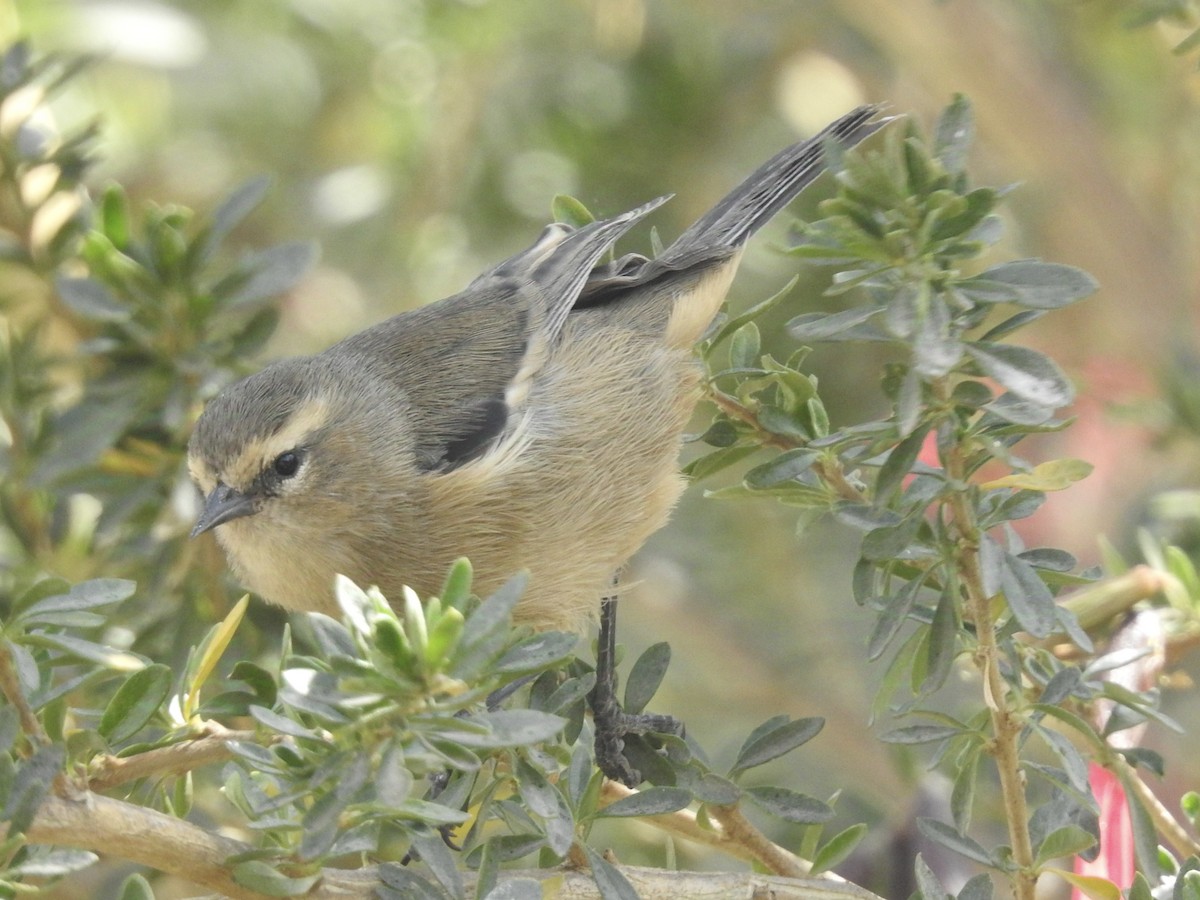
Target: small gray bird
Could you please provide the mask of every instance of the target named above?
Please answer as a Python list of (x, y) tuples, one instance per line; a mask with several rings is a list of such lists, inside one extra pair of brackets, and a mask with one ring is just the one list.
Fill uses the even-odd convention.
[(531, 576), (515, 615), (539, 628), (580, 630), (593, 619), (615, 573), (664, 521), (684, 486), (676, 465), (682, 434), (697, 397), (701, 373), (691, 350), (722, 305), (747, 239), (823, 171), (825, 141), (853, 146), (882, 126), (875, 107), (863, 106), (768, 161), (652, 260), (632, 253), (606, 265), (598, 263), (619, 237), (668, 198), (657, 199), (622, 215), (576, 229), (552, 224), (532, 246), (481, 275), (455, 296), (380, 323), (312, 356), (282, 360), (220, 392), (201, 414), (189, 445), (189, 469), (205, 498), (193, 536), (214, 528), (239, 580), (266, 599), (288, 608), (336, 613), (333, 586), (336, 572), (398, 599), (405, 584), (424, 596), (437, 591), (453, 559), (466, 554), (474, 564), (476, 591), (484, 595), (521, 569)]

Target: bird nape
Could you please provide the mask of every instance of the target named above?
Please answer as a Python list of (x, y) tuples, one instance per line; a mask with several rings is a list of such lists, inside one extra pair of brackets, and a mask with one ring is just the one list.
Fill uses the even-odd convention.
[(580, 227), (550, 225), (532, 246), (480, 275), (460, 294), (381, 322), (313, 356), (281, 360), (220, 392), (204, 409), (188, 445), (189, 469), (205, 498), (193, 535), (213, 530), (238, 578), (253, 591), (289, 609), (338, 613), (332, 587), (337, 573), (400, 598), (404, 586), (432, 596), (455, 558), (469, 556), (483, 597), (519, 569), (530, 578), (513, 618), (538, 628), (582, 631), (601, 613), (596, 686), (590, 697), (596, 725), (597, 763), (608, 776), (632, 786), (642, 779), (625, 746), (648, 732), (679, 733), (671, 717), (626, 714), (617, 703), (613, 659), (616, 601), (612, 577), (666, 518), (684, 486), (676, 459), (702, 378), (692, 350), (721, 307), (747, 240), (826, 169), (828, 145), (854, 146), (884, 125), (875, 106), (862, 106), (767, 161), (653, 259), (633, 253), (602, 264), (617, 239), (668, 198)]

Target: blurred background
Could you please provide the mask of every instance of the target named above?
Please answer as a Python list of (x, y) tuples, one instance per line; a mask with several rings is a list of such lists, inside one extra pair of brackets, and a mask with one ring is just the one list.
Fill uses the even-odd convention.
[[(101, 118), (103, 154), (91, 183), (119, 180), (137, 200), (209, 210), (244, 180), (267, 172), (274, 182), (268, 201), (238, 233), (249, 247), (300, 238), (319, 242), (321, 262), (284, 303), (283, 323), (262, 358), (313, 351), (384, 317), (457, 291), (486, 265), (527, 244), (547, 220), (552, 196), (568, 192), (605, 215), (669, 191), (678, 196), (654, 218), (667, 241), (760, 161), (860, 102), (879, 102), (928, 126), (957, 91), (970, 96), (978, 125), (970, 169), (978, 184), (1017, 184), (1005, 209), (1009, 235), (991, 262), (1032, 255), (1085, 268), (1103, 285), (1096, 297), (1040, 322), (1025, 337), (1058, 359), (1079, 386), (1075, 427), (1025, 452), (1036, 460), (1078, 455), (1097, 465), (1090, 479), (1049, 501), (1024, 532), (1028, 544), (1062, 546), (1094, 565), (1101, 534), (1134, 560), (1136, 528), (1151, 527), (1189, 544), (1196, 508), (1163, 507), (1163, 491), (1195, 486), (1200, 453), (1163, 398), (1193, 386), (1200, 234), (1200, 80), (1195, 60), (1169, 51), (1187, 32), (1163, 23), (1130, 30), (1135, 2), (814, 0), (314, 0), (0, 0), (0, 37), (30, 37), (36, 50), (98, 53), (103, 58), (56, 103), (65, 124)], [(938, 794), (921, 761), (875, 742), (869, 711), (880, 672), (863, 661), (870, 616), (853, 604), (848, 583), (859, 537), (831, 523), (816, 522), (797, 534), (794, 512), (773, 505), (708, 501), (697, 484), (635, 564), (621, 615), (628, 660), (651, 642), (669, 641), (675, 658), (655, 707), (679, 715), (717, 763), (729, 764), (743, 734), (773, 714), (826, 717), (824, 735), (762, 777), (824, 798), (842, 787), (838, 823), (909, 824), (919, 785)], [(839, 345), (810, 357), (831, 413), (840, 424), (882, 414), (877, 360), (864, 349)], [(747, 305), (778, 290), (798, 267), (777, 251), (783, 225), (754, 242), (735, 289), (734, 304)], [(1152, 733), (1148, 741), (1169, 756), (1164, 798), (1200, 785), (1200, 757), (1172, 750), (1170, 737)], [(821, 307), (822, 272), (806, 270), (782, 317)], [(1194, 729), (1200, 725), (1193, 692), (1168, 697), (1167, 709)], [(682, 866), (723, 865), (679, 846)], [(826, 183), (796, 206), (812, 215)], [(657, 836), (648, 836), (644, 860), (658, 859)], [(649, 247), (645, 231), (625, 245)], [(279, 617), (259, 610), (265, 628)]]

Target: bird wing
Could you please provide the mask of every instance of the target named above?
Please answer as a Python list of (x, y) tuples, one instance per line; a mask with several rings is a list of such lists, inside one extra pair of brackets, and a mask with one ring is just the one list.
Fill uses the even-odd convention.
[(362, 357), (364, 365), (381, 369), (388, 382), (401, 387), (415, 435), (418, 463), (431, 471), (447, 471), (480, 456), (504, 434), (514, 410), (526, 399), (529, 383), (540, 368), (596, 264), (621, 234), (669, 198), (662, 197), (621, 215), (582, 227), (550, 226), (534, 244), (475, 279), (462, 293), (391, 319), (344, 341), (341, 349)]

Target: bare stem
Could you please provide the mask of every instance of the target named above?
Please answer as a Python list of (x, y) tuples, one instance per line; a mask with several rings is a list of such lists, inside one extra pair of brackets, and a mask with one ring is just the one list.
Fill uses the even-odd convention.
[[(752, 410), (728, 395), (713, 391), (708, 395), (708, 399), (729, 417), (748, 424), (755, 429), (759, 443), (783, 451), (805, 446), (802, 442), (788, 439), (763, 428)], [(822, 458), (812, 465), (814, 469), (840, 498), (857, 502), (864, 502), (865, 498), (861, 491), (847, 480), (839, 461), (834, 458)]]
[[(993, 734), (989, 749), (997, 767), (1013, 860), (1018, 868), (1013, 889), (1017, 900), (1034, 900), (1036, 880), (1033, 849), (1029, 828), (1029, 813), (1025, 795), (1026, 781), (1020, 766), (1019, 739), (1023, 724), (1021, 716), (1011, 707), (1008, 691), (1000, 670), (1001, 653), (996, 638), (989, 598), (984, 589), (979, 557), (981, 535), (973, 507), (964, 488), (952, 493), (948, 504), (953, 525), (958, 535), (956, 556), (959, 575), (966, 594), (967, 611), (975, 627), (977, 644), (974, 660), (982, 676), (986, 704), (989, 710)], [(953, 483), (966, 485), (966, 466), (961, 447), (951, 447), (944, 462), (948, 479)], [(950, 385), (943, 379), (934, 383), (935, 390), (948, 403)]]
[(209, 764), (226, 761), (234, 756), (228, 747), (229, 741), (247, 741), (257, 739), (254, 731), (231, 731), (214, 722), (208, 722), (202, 733), (193, 738), (163, 747), (150, 750), (128, 757), (105, 755), (96, 758), (89, 767), (88, 786), (92, 791), (103, 792), (126, 782), (147, 777), (181, 774)]
[[(706, 827), (698, 821), (695, 813), (687, 809), (667, 814), (643, 817), (637, 821), (653, 825), (675, 836), (701, 844), (738, 859), (759, 863), (775, 874), (790, 877), (805, 875), (811, 870), (811, 864), (772, 842), (734, 807), (709, 807), (713, 817), (719, 827)], [(600, 799), (601, 806), (605, 806), (637, 792), (611, 780), (605, 780)], [(834, 881), (843, 880), (829, 872), (820, 877)]]
[(6, 641), (0, 640), (0, 690), (8, 702), (17, 712), (22, 730), (32, 743), (40, 747), (49, 746), (51, 742), (22, 692), (10, 650)]
[(1200, 855), (1200, 844), (1169, 811), (1142, 779), (1135, 769), (1118, 756), (1112, 764), (1120, 773), (1124, 783), (1130, 787), (1137, 798), (1148, 812), (1158, 833), (1162, 835), (1181, 856), (1186, 857)]

